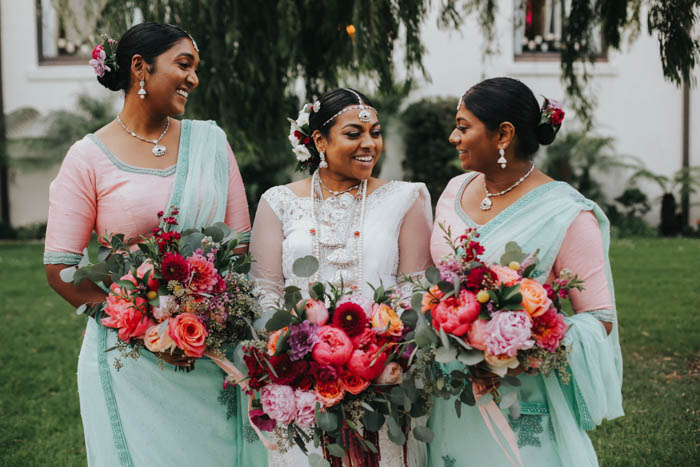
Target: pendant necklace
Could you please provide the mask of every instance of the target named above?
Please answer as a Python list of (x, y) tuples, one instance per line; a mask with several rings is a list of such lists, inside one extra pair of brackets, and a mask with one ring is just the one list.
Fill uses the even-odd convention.
[(492, 206), (492, 202), (490, 198), (503, 195), (509, 192), (521, 184), (533, 171), (536, 166), (533, 162), (528, 171), (517, 181), (512, 185), (506, 189), (497, 193), (490, 193), (486, 186), (486, 176), (482, 179), (485, 192), (485, 196), (482, 200), (480, 204), (480, 210), (485, 211), (490, 210)]
[(165, 155), (166, 151), (166, 147), (159, 144), (160, 142), (167, 132), (169, 128), (169, 118), (166, 119), (165, 127), (163, 131), (160, 136), (156, 139), (149, 139), (141, 136), (135, 133), (129, 129), (127, 127), (121, 119), (119, 113), (116, 118), (116, 119), (120, 124), (125, 131), (130, 135), (136, 138), (149, 143), (154, 144), (152, 152), (155, 157), (161, 157)]

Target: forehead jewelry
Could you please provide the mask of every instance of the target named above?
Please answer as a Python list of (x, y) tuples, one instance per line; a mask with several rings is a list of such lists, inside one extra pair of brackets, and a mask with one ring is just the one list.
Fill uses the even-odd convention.
[(358, 94), (354, 91), (350, 89), (344, 88), (343, 89), (353, 94), (358, 100), (358, 104), (354, 105), (347, 106), (332, 116), (321, 125), (323, 127), (344, 113), (351, 110), (360, 109), (358, 116), (359, 120), (364, 123), (368, 123), (371, 122), (371, 115), (370, 110), (373, 110), (378, 117), (378, 113), (374, 107), (364, 104), (363, 104), (362, 100)]

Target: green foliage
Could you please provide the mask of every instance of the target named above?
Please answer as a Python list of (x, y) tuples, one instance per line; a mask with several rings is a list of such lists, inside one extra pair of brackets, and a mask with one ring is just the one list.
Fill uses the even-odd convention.
[(448, 141), (449, 135), (454, 127), (454, 119), (457, 103), (456, 99), (447, 99), (433, 98), (421, 100), (408, 106), (401, 116), (403, 127), (406, 151), (403, 165), (405, 178), (413, 181), (426, 183), (433, 203), (436, 203), (440, 195), (451, 178), (461, 173), (461, 167), (454, 146)]
[(0, 239), (34, 240), (39, 240), (45, 238), (46, 228), (46, 222), (34, 223), (14, 228), (9, 223), (2, 221), (0, 224)]

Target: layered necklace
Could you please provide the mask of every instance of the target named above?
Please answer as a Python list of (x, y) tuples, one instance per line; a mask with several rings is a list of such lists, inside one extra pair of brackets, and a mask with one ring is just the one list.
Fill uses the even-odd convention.
[(121, 119), (119, 113), (116, 118), (116, 119), (120, 124), (125, 131), (131, 136), (143, 141), (150, 143), (154, 145), (152, 152), (155, 157), (160, 157), (164, 156), (167, 150), (165, 146), (159, 144), (160, 142), (167, 132), (169, 128), (169, 118), (166, 118), (166, 122), (165, 127), (163, 131), (157, 139), (149, 139), (141, 136), (130, 130), (124, 123)]
[(492, 202), (490, 198), (493, 197), (501, 196), (509, 192), (521, 184), (533, 171), (535, 167), (534, 161), (531, 166), (527, 172), (517, 181), (512, 185), (504, 190), (497, 193), (490, 193), (487, 188), (486, 183), (486, 179), (485, 174), (482, 180), (485, 193), (485, 196), (482, 200), (480, 204), (480, 210), (485, 211), (490, 210), (492, 206)]
[[(337, 268), (331, 281), (335, 286), (355, 284), (360, 287), (363, 283), (363, 241), (362, 230), (364, 226), (367, 186), (367, 180), (362, 180), (359, 184), (345, 190), (339, 191), (330, 190), (323, 182), (318, 169), (313, 173), (311, 182), (312, 214), (312, 227), (310, 231), (313, 243), (313, 256), (317, 258), (320, 264), (324, 263)], [(320, 278), (321, 266), (312, 279), (315, 283)], [(323, 195), (324, 189), (332, 195), (324, 200)], [(354, 196), (348, 192), (358, 188), (358, 193)]]

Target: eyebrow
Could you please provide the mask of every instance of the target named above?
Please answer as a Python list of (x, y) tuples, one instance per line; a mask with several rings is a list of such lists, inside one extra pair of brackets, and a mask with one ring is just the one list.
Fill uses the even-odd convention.
[(178, 59), (182, 57), (189, 58), (193, 61), (195, 61), (195, 58), (193, 54), (185, 52), (184, 52), (175, 57)]
[[(355, 123), (349, 123), (345, 125), (340, 129), (344, 129), (348, 127), (354, 127), (358, 129), (363, 129), (363, 126)], [(380, 125), (380, 124), (379, 120), (372, 125), (372, 129), (373, 128), (378, 125)]]

